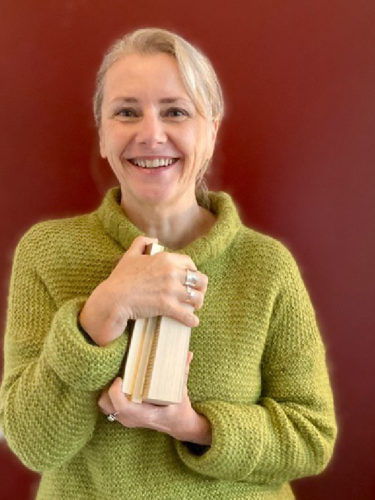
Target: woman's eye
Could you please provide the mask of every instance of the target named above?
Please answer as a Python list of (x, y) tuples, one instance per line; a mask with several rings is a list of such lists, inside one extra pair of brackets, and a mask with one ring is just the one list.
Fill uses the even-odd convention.
[(179, 118), (188, 117), (189, 115), (187, 111), (183, 109), (179, 108), (168, 108), (170, 109), (166, 110), (165, 115), (168, 117), (172, 117)]
[(115, 116), (126, 118), (134, 118), (138, 116), (138, 115), (135, 109), (131, 108), (121, 108), (121, 109), (115, 112)]

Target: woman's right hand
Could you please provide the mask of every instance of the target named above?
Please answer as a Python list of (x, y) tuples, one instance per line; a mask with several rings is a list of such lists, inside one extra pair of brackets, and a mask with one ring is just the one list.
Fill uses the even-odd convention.
[[(145, 318), (162, 315), (171, 317), (191, 327), (197, 326), (199, 320), (187, 303), (192, 305), (194, 309), (198, 309), (202, 306), (207, 286), (207, 276), (199, 272), (190, 257), (180, 254), (162, 252), (152, 256), (144, 255), (146, 245), (157, 242), (156, 239), (138, 236), (118, 263), (108, 278), (96, 287), (86, 302), (80, 314), (79, 320), (82, 327), (97, 345), (104, 346), (119, 337), (123, 332), (129, 319)], [(187, 269), (196, 271), (197, 283), (194, 289), (195, 293), (193, 298), (189, 299), (185, 282)]]

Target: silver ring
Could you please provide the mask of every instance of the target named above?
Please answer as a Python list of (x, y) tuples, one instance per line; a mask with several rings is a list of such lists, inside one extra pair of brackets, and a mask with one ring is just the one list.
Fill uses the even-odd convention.
[(189, 285), (186, 285), (186, 289), (188, 297), (188, 301), (190, 302), (194, 297), (196, 292), (194, 291), (196, 290), (192, 289)]
[(184, 285), (187, 286), (189, 286), (195, 288), (198, 282), (197, 271), (188, 269), (186, 269), (186, 277)]
[(109, 422), (113, 422), (117, 420), (116, 418), (116, 414), (117, 416), (119, 412), (117, 411), (113, 413), (112, 413), (108, 415), (107, 414), (107, 419)]

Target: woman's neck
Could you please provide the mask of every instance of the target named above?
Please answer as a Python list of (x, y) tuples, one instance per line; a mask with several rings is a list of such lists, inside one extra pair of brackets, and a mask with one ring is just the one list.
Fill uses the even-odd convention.
[(181, 249), (210, 230), (215, 221), (215, 217), (211, 212), (204, 208), (199, 206), (196, 200), (189, 206), (152, 206), (144, 204), (140, 207), (128, 206), (125, 199), (122, 198), (121, 205), (130, 221), (134, 224), (149, 237), (153, 237), (158, 239), (159, 243), (171, 249)]

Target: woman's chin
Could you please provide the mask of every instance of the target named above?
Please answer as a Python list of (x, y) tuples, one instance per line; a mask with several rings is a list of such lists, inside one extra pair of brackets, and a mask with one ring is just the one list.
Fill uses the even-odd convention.
[[(127, 185), (122, 191), (125, 204), (134, 206), (134, 208), (139, 207), (143, 208), (150, 207), (155, 209), (170, 206), (176, 207), (182, 203), (185, 204), (189, 204), (195, 202), (195, 196), (194, 191), (189, 197), (187, 189), (182, 190), (177, 188), (177, 186), (169, 186), (144, 186), (136, 190), (130, 191)], [(187, 199), (191, 197), (191, 201)]]
[(123, 196), (127, 201), (127, 204), (134, 204), (134, 208), (141, 206), (161, 206), (168, 205), (172, 203), (178, 204), (182, 201), (187, 203), (189, 198), (195, 199), (195, 179), (191, 180), (192, 186), (186, 185), (191, 183), (182, 180), (182, 168), (178, 163), (169, 167), (164, 170), (158, 169), (142, 169), (138, 167), (128, 168), (120, 183)]

